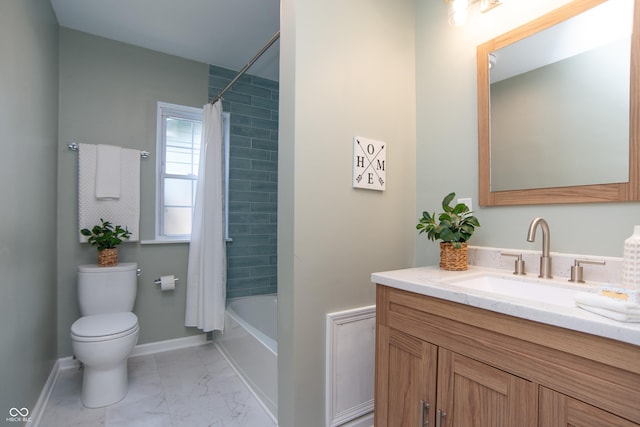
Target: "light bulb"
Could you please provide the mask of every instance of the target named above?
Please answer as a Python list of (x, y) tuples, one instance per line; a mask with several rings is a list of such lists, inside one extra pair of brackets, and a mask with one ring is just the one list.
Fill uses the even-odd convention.
[(450, 24), (457, 26), (464, 25), (467, 19), (468, 15), (468, 0), (449, 0), (449, 20)]

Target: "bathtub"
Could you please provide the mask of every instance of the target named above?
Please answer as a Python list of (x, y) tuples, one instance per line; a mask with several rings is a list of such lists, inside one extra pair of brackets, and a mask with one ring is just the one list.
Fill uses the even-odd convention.
[(258, 295), (257, 296), (241, 297), (228, 300), (225, 316), (225, 332), (217, 336), (217, 343), (219, 348), (275, 420), (277, 416), (277, 295)]

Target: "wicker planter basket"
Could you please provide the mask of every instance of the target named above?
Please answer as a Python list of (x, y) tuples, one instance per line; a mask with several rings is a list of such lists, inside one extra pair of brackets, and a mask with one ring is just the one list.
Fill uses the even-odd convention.
[(452, 271), (463, 271), (468, 269), (468, 250), (467, 243), (461, 243), (461, 248), (457, 249), (454, 247), (452, 243), (446, 242), (440, 242), (440, 269)]
[(98, 252), (98, 266), (105, 266), (103, 267), (112, 266), (116, 266), (118, 263), (118, 248), (108, 248)]

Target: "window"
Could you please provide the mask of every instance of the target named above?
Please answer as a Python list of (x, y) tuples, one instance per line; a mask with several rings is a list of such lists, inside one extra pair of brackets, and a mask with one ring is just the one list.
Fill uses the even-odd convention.
[(179, 239), (187, 239), (190, 235), (199, 163), (202, 126), (202, 109), (158, 102), (157, 160), (157, 180), (156, 185), (157, 190), (156, 240)]
[[(157, 141), (156, 220), (156, 240), (184, 240), (190, 238), (200, 155), (200, 147), (202, 131), (202, 109), (166, 103), (158, 102), (157, 121)], [(225, 164), (220, 166), (224, 168), (224, 187), (225, 226), (228, 227), (228, 189), (230, 121), (230, 113), (223, 113), (223, 129)], [(228, 240), (228, 228), (224, 233)]]

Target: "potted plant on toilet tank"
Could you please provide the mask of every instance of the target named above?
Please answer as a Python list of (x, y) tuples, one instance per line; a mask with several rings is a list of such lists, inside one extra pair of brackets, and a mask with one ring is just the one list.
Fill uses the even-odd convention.
[(468, 266), (467, 247), (466, 243), (480, 224), (478, 220), (469, 209), (467, 205), (459, 203), (452, 207), (451, 203), (455, 196), (453, 192), (444, 197), (442, 204), (443, 212), (437, 215), (424, 211), (416, 227), (419, 234), (426, 233), (428, 238), (433, 241), (440, 240), (440, 268), (446, 270), (466, 270)]
[(88, 237), (88, 243), (96, 247), (98, 251), (98, 266), (114, 266), (118, 264), (118, 250), (117, 246), (130, 237), (131, 233), (126, 226), (116, 225), (115, 227), (111, 222), (100, 219), (100, 224), (94, 226), (90, 229), (84, 228), (80, 230), (81, 234)]

